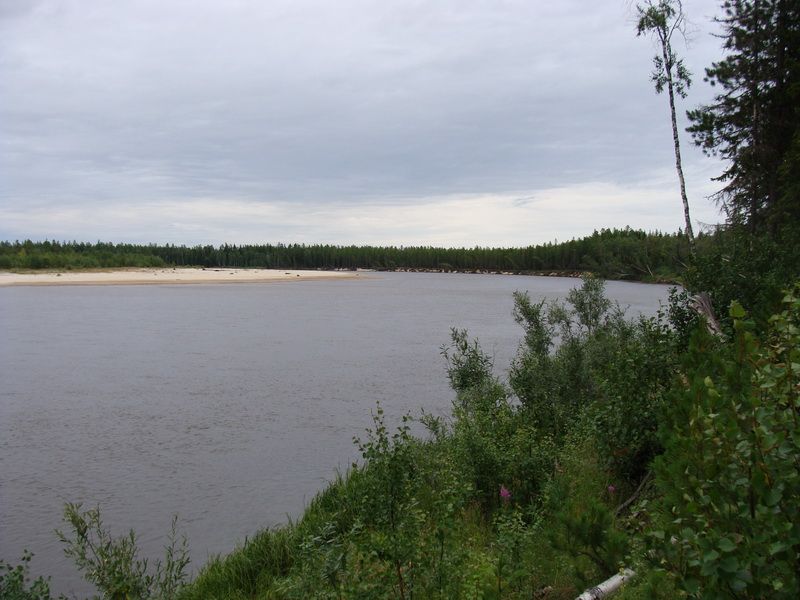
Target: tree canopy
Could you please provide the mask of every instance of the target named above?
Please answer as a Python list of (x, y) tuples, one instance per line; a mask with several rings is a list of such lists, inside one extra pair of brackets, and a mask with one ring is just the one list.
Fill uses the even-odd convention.
[(800, 3), (795, 0), (726, 0), (722, 5), (724, 15), (716, 20), (724, 27), (725, 58), (706, 69), (706, 80), (720, 89), (712, 103), (687, 112), (692, 124), (689, 129), (696, 143), (709, 153), (727, 160), (727, 167), (717, 179), (726, 185), (716, 194), (732, 223), (747, 223), (753, 232), (766, 228), (774, 233), (785, 220), (796, 221), (800, 214), (800, 87)]

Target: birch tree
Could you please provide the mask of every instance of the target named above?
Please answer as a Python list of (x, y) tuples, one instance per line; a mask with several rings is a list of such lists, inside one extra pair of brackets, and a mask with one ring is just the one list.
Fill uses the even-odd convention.
[(680, 0), (648, 0), (642, 4), (637, 4), (637, 36), (649, 35), (656, 40), (658, 51), (653, 60), (654, 68), (651, 77), (657, 93), (661, 93), (666, 89), (669, 101), (676, 166), (684, 212), (685, 224), (685, 232), (691, 248), (694, 254), (694, 236), (690, 216), (689, 206), (683, 172), (675, 104), (675, 95), (685, 98), (691, 82), (691, 76), (683, 61), (676, 56), (672, 46), (674, 34), (685, 35), (686, 18)]

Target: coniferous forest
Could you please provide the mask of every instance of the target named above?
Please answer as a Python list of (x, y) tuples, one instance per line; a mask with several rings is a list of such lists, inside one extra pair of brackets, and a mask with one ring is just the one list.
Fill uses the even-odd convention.
[[(641, 280), (673, 279), (687, 264), (689, 247), (683, 234), (650, 233), (629, 229), (602, 230), (584, 238), (521, 248), (491, 248), (387, 247), (287, 244), (200, 246), (148, 245), (64, 242), (0, 242), (0, 269), (70, 269), (136, 267), (220, 267), (294, 269), (331, 269), (424, 270), (478, 272), (572, 273), (590, 271), (606, 278)], [(700, 236), (701, 244), (710, 240), (711, 236)]]
[[(61, 540), (85, 577), (107, 598), (520, 598), (569, 599), (614, 575), (624, 573), (627, 580), (615, 599), (796, 599), (800, 591), (800, 2), (787, 0), (723, 1), (720, 19), (727, 55), (706, 70), (718, 93), (712, 102), (689, 112), (694, 143), (726, 160), (718, 198), (727, 216), (725, 227), (697, 238), (694, 254), (682, 235), (649, 234), (628, 230), (602, 231), (581, 240), (522, 249), (346, 248), (323, 246), (233, 246), (195, 248), (46, 242), (3, 244), (0, 266), (18, 268), (102, 267), (123, 264), (331, 268), (401, 268), (522, 271), (591, 270), (564, 301), (541, 301), (516, 293), (514, 316), (525, 335), (508, 374), (495, 373), (491, 358), (467, 331), (455, 330), (443, 351), (454, 396), (450, 419), (414, 414), (399, 423), (388, 423), (376, 406), (373, 427), (355, 441), (363, 459), (321, 491), (298, 521), (256, 533), (231, 554), (212, 559), (189, 579), (186, 552), (174, 527), (165, 558), (156, 565), (137, 554), (135, 536), (106, 530), (99, 510), (66, 505)], [(657, 278), (676, 274), (683, 283), (657, 317), (629, 321), (604, 295), (603, 277)], [(0, 597), (50, 599), (46, 580), (26, 581), (24, 560), (20, 566), (0, 565)], [(421, 422), (428, 435), (411, 436), (411, 420)], [(666, 0), (646, 4), (663, 11), (676, 4)]]

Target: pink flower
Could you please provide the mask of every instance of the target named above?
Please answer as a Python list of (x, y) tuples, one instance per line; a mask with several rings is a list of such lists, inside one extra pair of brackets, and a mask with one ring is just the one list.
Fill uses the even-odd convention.
[(504, 485), (500, 485), (500, 495), (501, 499), (505, 502), (509, 502), (511, 498), (511, 493)]
[(613, 495), (616, 491), (616, 487), (612, 484), (610, 485), (609, 485), (607, 489), (609, 493), (609, 494)]

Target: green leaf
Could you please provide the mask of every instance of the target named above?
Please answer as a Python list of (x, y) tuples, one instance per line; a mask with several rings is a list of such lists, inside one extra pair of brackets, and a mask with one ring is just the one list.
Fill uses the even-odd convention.
[(719, 567), (724, 571), (728, 573), (736, 573), (739, 569), (739, 562), (735, 557), (729, 556), (719, 562)]
[(687, 593), (691, 595), (696, 594), (699, 590), (699, 583), (696, 579), (688, 578), (683, 580), (683, 586)]
[(719, 540), (717, 545), (720, 550), (727, 553), (736, 550), (736, 546), (729, 538), (724, 537)]
[(736, 592), (741, 592), (745, 590), (747, 586), (747, 582), (737, 576), (730, 584), (731, 588)]
[(707, 551), (703, 556), (703, 560), (706, 562), (712, 562), (717, 560), (720, 556), (720, 555), (717, 551), (712, 549), (712, 550)]
[(787, 549), (787, 543), (780, 541), (772, 543), (769, 547), (769, 551), (770, 555), (775, 555)]

